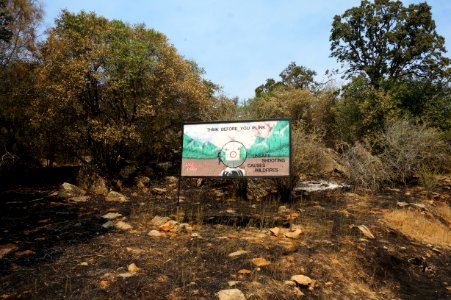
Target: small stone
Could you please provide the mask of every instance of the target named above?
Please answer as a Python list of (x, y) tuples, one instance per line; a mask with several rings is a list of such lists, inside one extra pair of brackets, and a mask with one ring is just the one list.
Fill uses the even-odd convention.
[(375, 237), (368, 228), (364, 225), (360, 225), (356, 227), (361, 231), (361, 232), (364, 236), (370, 239), (375, 239)]
[(219, 300), (246, 300), (246, 298), (242, 292), (238, 289), (228, 289), (226, 290), (222, 290), (217, 293)]
[(235, 210), (231, 209), (227, 209), (226, 212), (230, 214), (234, 214), (237, 212)]
[(292, 231), (285, 233), (285, 237), (293, 239), (299, 239), (302, 232), (302, 230), (301, 229), (297, 229), (294, 231)]
[(87, 202), (92, 197), (88, 196), (79, 196), (75, 197), (72, 197), (67, 200), (78, 203), (85, 202)]
[(120, 221), (115, 224), (116, 229), (117, 228), (123, 230), (128, 230), (132, 229), (132, 226), (129, 224), (125, 222), (121, 221)]
[(176, 232), (177, 228), (176, 227), (178, 224), (178, 222), (171, 220), (167, 222), (159, 227), (159, 230), (165, 232)]
[(305, 286), (309, 286), (313, 281), (310, 277), (303, 275), (293, 275), (290, 279), (300, 285)]
[(416, 206), (414, 207), (418, 208), (422, 210), (426, 210), (426, 206), (423, 204), (415, 203), (411, 205)]
[(76, 197), (81, 196), (83, 196), (87, 193), (84, 190), (72, 184), (65, 182), (60, 187), (58, 194), (59, 197), (66, 198)]
[(233, 252), (228, 255), (230, 257), (235, 257), (240, 256), (244, 254), (246, 254), (249, 252), (244, 250), (239, 250), (234, 252)]
[(106, 280), (101, 280), (99, 284), (99, 285), (101, 289), (105, 289), (108, 288), (109, 284), (110, 283)]
[(297, 283), (294, 281), (290, 280), (286, 280), (285, 282), (284, 280), (284, 284), (288, 286), (296, 286)]
[(167, 193), (167, 189), (163, 188), (160, 188), (156, 187), (152, 189), (152, 193), (158, 195), (163, 195)]
[(277, 237), (277, 235), (278, 237), (281, 231), (279, 227), (275, 227), (273, 228), (272, 228), (269, 230), (271, 234), (272, 234)]
[(177, 226), (176, 232), (179, 233), (191, 233), (193, 229), (192, 226), (187, 223), (181, 223), (181, 224)]
[(128, 271), (131, 273), (136, 273), (140, 271), (141, 269), (138, 267), (137, 267), (135, 263), (131, 263), (133, 264), (128, 265)]
[(157, 230), (151, 230), (148, 234), (149, 236), (154, 237), (164, 237), (165, 235), (165, 234)]
[(242, 269), (238, 271), (238, 274), (250, 274), (253, 272), (250, 270), (246, 269)]
[(193, 238), (201, 238), (201, 237), (199, 233), (192, 233), (191, 236)]
[(411, 205), (409, 203), (401, 201), (398, 201), (397, 204), (397, 206), (402, 208)]
[(256, 266), (259, 267), (266, 266), (272, 263), (264, 258), (260, 257), (258, 258), (254, 258), (250, 261)]
[(89, 265), (88, 262), (81, 262), (80, 265), (83, 266), (88, 266)]
[(333, 282), (329, 281), (325, 283), (326, 288), (327, 287), (331, 287), (333, 284)]
[(110, 212), (106, 214), (101, 217), (105, 219), (112, 220), (123, 216), (122, 215), (122, 214), (114, 212)]
[(135, 273), (128, 272), (119, 274), (118, 273), (118, 277), (125, 278), (123, 279), (128, 278), (135, 276), (137, 274)]
[(115, 224), (110, 220), (108, 221), (101, 226), (105, 229), (108, 229), (115, 226)]
[(127, 202), (128, 200), (128, 198), (124, 195), (118, 192), (112, 191), (110, 191), (107, 195), (105, 199), (106, 201), (119, 202)]
[(161, 226), (170, 220), (170, 218), (168, 217), (155, 216), (150, 222), (150, 225), (155, 226)]
[(229, 287), (232, 287), (240, 283), (240, 281), (229, 281), (228, 283)]

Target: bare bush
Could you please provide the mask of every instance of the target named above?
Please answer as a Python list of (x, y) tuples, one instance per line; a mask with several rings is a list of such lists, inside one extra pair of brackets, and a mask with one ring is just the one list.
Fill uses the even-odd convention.
[(327, 165), (330, 160), (327, 149), (323, 141), (323, 135), (316, 131), (308, 133), (304, 130), (302, 126), (296, 126), (292, 133), (292, 173), (296, 176), (298, 175), (312, 177), (321, 177), (325, 175), (325, 170), (328, 169)]
[(389, 179), (389, 176), (386, 167), (381, 159), (371, 153), (371, 149), (369, 145), (361, 143), (356, 143), (355, 145), (344, 152), (342, 158), (345, 165), (348, 169), (350, 179), (353, 185), (369, 189), (374, 191), (379, 189), (383, 183)]
[(449, 155), (446, 144), (438, 131), (423, 124), (416, 124), (406, 118), (388, 122), (382, 136), (382, 144), (383, 150), (381, 157), (385, 165), (390, 169), (391, 179), (405, 184), (410, 179), (421, 170), (429, 169), (431, 172), (446, 171), (449, 167)]

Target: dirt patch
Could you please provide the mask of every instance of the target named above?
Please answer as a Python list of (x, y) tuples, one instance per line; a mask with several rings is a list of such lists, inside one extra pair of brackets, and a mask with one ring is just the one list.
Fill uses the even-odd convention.
[[(130, 187), (122, 191), (131, 201), (124, 203), (107, 203), (101, 195), (84, 202), (71, 202), (55, 197), (56, 185), (13, 188), (1, 193), (0, 245), (11, 248), (0, 260), (0, 298), (5, 299), (214, 299), (220, 290), (234, 288), (241, 290), (248, 299), (298, 299), (302, 293), (307, 298), (334, 299), (449, 299), (450, 269), (450, 248), (444, 244), (429, 246), (429, 242), (413, 238), (401, 230), (382, 222), (385, 212), (397, 209), (397, 202), (425, 203), (427, 209), (433, 212), (428, 218), (436, 219), (434, 209), (449, 204), (448, 189), (442, 189), (432, 206), (427, 197), (409, 190), (385, 190), (382, 194), (373, 195), (362, 192), (322, 192), (294, 198), (292, 202), (282, 203), (273, 194), (247, 201), (234, 197), (233, 185), (228, 182), (206, 181), (201, 184), (192, 179), (183, 189), (181, 204), (177, 207), (177, 184), (162, 181), (153, 183), (151, 187), (164, 187), (168, 191), (161, 196)], [(190, 223), (164, 232), (151, 222), (156, 215), (170, 218), (179, 224)], [(122, 230), (115, 227), (103, 228), (107, 220), (101, 217), (110, 212), (116, 213), (112, 223), (120, 221), (130, 225), (132, 229)], [(308, 287), (289, 283), (293, 275), (306, 275), (314, 281)], [(367, 239), (357, 228), (364, 224), (376, 239)], [(283, 233), (300, 230), (300, 234), (291, 239)], [(254, 185), (264, 184), (266, 189), (272, 190), (267, 181), (254, 181)], [(147, 235), (152, 230), (164, 233), (157, 236)]]

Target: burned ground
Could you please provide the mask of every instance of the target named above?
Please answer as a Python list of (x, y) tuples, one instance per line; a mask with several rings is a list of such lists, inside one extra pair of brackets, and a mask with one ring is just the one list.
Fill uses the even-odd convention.
[[(322, 299), (445, 299), (449, 298), (451, 278), (449, 236), (443, 237), (445, 244), (429, 244), (411, 237), (391, 226), (384, 218), (384, 213), (404, 209), (411, 210), (449, 227), (449, 219), (437, 208), (450, 206), (449, 181), (443, 180), (438, 194), (429, 195), (416, 186), (399, 189), (388, 188), (376, 195), (362, 191), (335, 191), (299, 195), (288, 202), (281, 202), (274, 187), (265, 180), (251, 182), (252, 187), (259, 196), (252, 199), (235, 198), (235, 185), (229, 181), (203, 181), (189, 180), (182, 185), (181, 201), (177, 209), (177, 183), (163, 179), (153, 181), (147, 188), (127, 187), (122, 192), (130, 198), (126, 203), (106, 202), (104, 196), (92, 196), (87, 202), (76, 202), (58, 197), (56, 193), (61, 182), (52, 181), (47, 184), (11, 186), (1, 192), (0, 251), (0, 299), (214, 299), (221, 289), (238, 288), (250, 299), (298, 299), (303, 293), (305, 298)], [(150, 221), (156, 216), (169, 217), (181, 223), (189, 223), (189, 229), (184, 231), (167, 230), (161, 237), (148, 236), (150, 230), (162, 231)], [(131, 225), (132, 229), (102, 228), (106, 220), (101, 217), (108, 212), (118, 212), (123, 216), (118, 219)], [(292, 276), (299, 274), (306, 275), (315, 281), (309, 286), (294, 285), (288, 282)], [(300, 237), (289, 238), (283, 235), (291, 229), (301, 229)], [(364, 224), (376, 238), (366, 236), (357, 228)], [(157, 193), (151, 192), (154, 187), (166, 189)], [(398, 206), (400, 202), (410, 203), (407, 208)], [(129, 267), (133, 264), (139, 269), (131, 272)], [(241, 249), (240, 255), (229, 256)], [(274, 234), (276, 226), (281, 234)]]

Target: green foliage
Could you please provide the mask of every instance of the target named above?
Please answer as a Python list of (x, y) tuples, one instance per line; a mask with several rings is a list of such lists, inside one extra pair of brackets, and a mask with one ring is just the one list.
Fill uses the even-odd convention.
[(297, 88), (302, 89), (308, 89), (313, 90), (317, 85), (314, 79), (316, 72), (303, 66), (297, 66), (295, 62), (291, 62), (279, 75), (281, 77), (281, 81), (276, 81), (271, 78), (267, 79), (265, 84), (261, 85), (255, 89), (256, 97), (260, 97), (265, 95), (269, 95), (273, 92), (281, 91), (281, 90)]
[(362, 76), (352, 78), (352, 81), (343, 88), (343, 95), (337, 105), (337, 115), (336, 130), (340, 138), (344, 141), (351, 144), (355, 141), (362, 140), (365, 138), (373, 138), (381, 132), (386, 118), (398, 115), (400, 111), (398, 108), (398, 100), (382, 89), (376, 89)]
[(441, 55), (446, 51), (444, 45), (444, 38), (437, 34), (435, 23), (432, 17), (430, 5), (424, 3), (414, 4), (404, 7), (401, 1), (379, 0), (372, 2), (363, 0), (360, 6), (349, 9), (342, 15), (335, 15), (330, 36), (332, 56), (348, 67), (346, 71), (349, 76), (363, 74), (367, 76), (371, 85), (378, 87), (383, 80), (397, 81), (403, 78), (436, 78), (443, 76), (443, 71), (449, 68), (449, 59)]
[(39, 71), (39, 82), (41, 97), (37, 98), (32, 109), (34, 124), (43, 136), (42, 143), (58, 145), (80, 158), (89, 154), (99, 165), (102, 172), (115, 173), (124, 159), (136, 159), (157, 160), (170, 158), (174, 153), (167, 150), (178, 149), (178, 132), (183, 121), (200, 120), (208, 103), (207, 88), (201, 79), (197, 66), (183, 59), (169, 43), (164, 35), (141, 25), (132, 26), (116, 20), (110, 21), (93, 13), (84, 13), (74, 14), (63, 11), (54, 28), (50, 30), (48, 38), (41, 46), (42, 65)]

